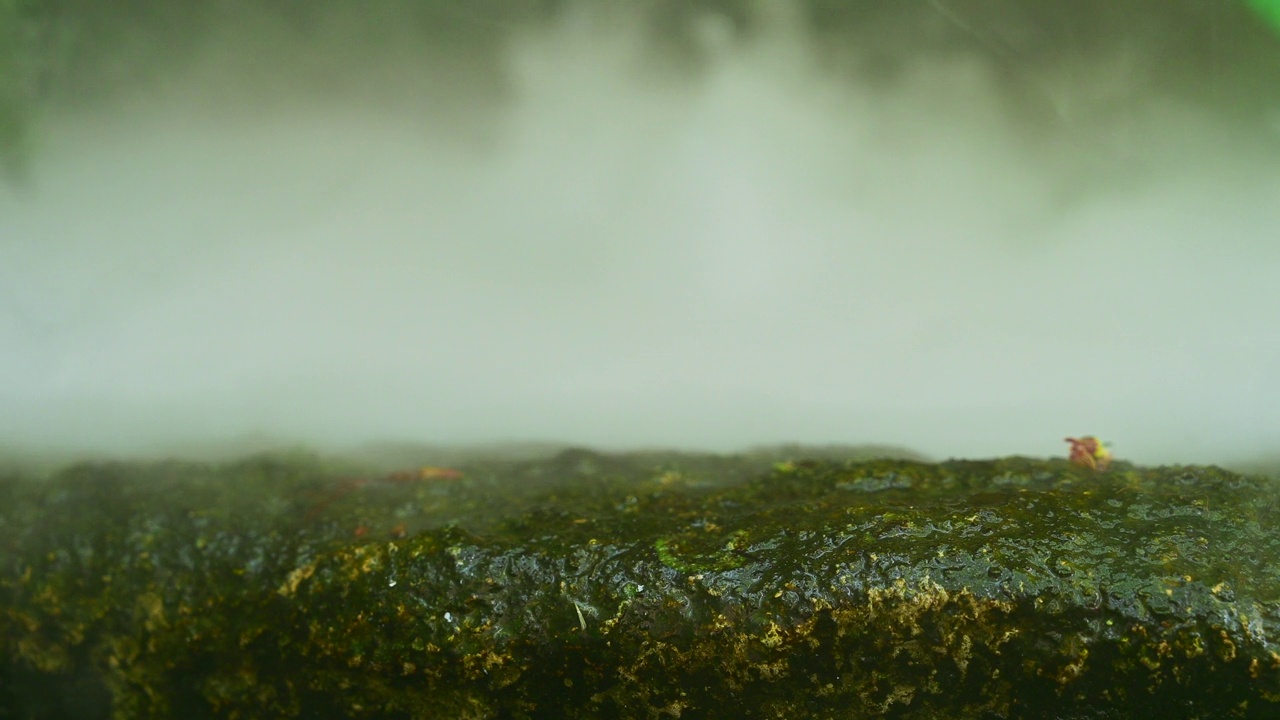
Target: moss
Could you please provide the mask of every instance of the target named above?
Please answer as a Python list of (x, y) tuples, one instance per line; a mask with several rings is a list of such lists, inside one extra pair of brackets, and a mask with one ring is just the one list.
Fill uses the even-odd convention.
[[(943, 463), (667, 454), (607, 455), (575, 450), (539, 460), (472, 462), (459, 480), (352, 474), (353, 468), (300, 455), (223, 464), (80, 465), (44, 478), (11, 476), (1, 484), (0, 677), (94, 678), (115, 717), (187, 714), (215, 717), (845, 717), (1039, 717), (1049, 707), (1067, 717), (1269, 717), (1280, 711), (1280, 649), (1267, 629), (1280, 619), (1276, 492), (1273, 481), (1209, 468), (1140, 468), (1119, 464), (1106, 474), (1030, 459)], [(32, 701), (0, 693), (0, 714), (15, 714)]]

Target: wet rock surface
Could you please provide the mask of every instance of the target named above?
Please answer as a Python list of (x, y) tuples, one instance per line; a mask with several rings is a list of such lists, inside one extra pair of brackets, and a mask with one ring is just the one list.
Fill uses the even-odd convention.
[(631, 718), (1132, 718), (1280, 717), (1280, 508), (1275, 481), (1204, 467), (1142, 469), (1119, 463), (1101, 474), (1056, 461), (1018, 459), (932, 464), (909, 460), (808, 459), (783, 453), (722, 456), (658, 453), (608, 455), (572, 449), (542, 460), (492, 460), (374, 475), (307, 456), (274, 456), (222, 464), (84, 464), (43, 476), (14, 473), (0, 480), (0, 717)]

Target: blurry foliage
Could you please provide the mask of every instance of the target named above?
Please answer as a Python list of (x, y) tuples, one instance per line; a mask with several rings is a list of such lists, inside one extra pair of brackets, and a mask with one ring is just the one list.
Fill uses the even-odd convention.
[(17, 0), (0, 0), (0, 166), (11, 172), (19, 168), (25, 155), (25, 133), (29, 124), (26, 115), (31, 104), (23, 91), (20, 61), (23, 55), (21, 44), (23, 37), (23, 28)]
[[(1197, 0), (1063, 0), (1035, 4), (1010, 0), (797, 0), (833, 70), (865, 80), (891, 81), (922, 53), (977, 54), (1005, 69), (1015, 104), (1040, 91), (1063, 62), (1128, 53), (1140, 57), (1141, 74), (1131, 80), (1130, 95), (1143, 91), (1172, 92), (1213, 104), (1214, 111), (1257, 118), (1280, 107), (1280, 39), (1263, 17), (1279, 6), (1262, 0), (1210, 3)], [(0, 0), (0, 160), (16, 169), (31, 152), (32, 125), (46, 109), (94, 103), (157, 81), (199, 53), (211, 32), (251, 17), (266, 20), (298, 44), (332, 40), (334, 18), (357, 23), (337, 34), (367, 40), (410, 38), (453, 62), (458, 54), (483, 67), (500, 68), (499, 44), (510, 31), (554, 18), (571, 0), (375, 0), (354, 4), (341, 0), (222, 0), (213, 3), (157, 0)], [(751, 0), (630, 0), (621, 4), (643, 10), (662, 57), (696, 63), (699, 59), (699, 21), (711, 16), (727, 20), (734, 33), (748, 36), (763, 5)], [(359, 75), (359, 64), (340, 56), (320, 65), (317, 71)], [(458, 66), (464, 86), (474, 64)]]
[(1278, 30), (1280, 30), (1280, 0), (1248, 0), (1249, 4), (1261, 15), (1265, 18)]

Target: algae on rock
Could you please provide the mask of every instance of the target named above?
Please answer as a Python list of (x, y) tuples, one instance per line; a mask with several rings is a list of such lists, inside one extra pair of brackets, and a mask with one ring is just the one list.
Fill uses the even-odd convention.
[(382, 483), (305, 457), (261, 458), (225, 465), (165, 463), (80, 465), (44, 478), (10, 476), (0, 486), (0, 717), (125, 717), (788, 718), (1276, 717), (1280, 709), (1280, 544), (1275, 481), (1208, 468), (1141, 469), (1121, 464), (1101, 475), (1065, 463), (1012, 459), (985, 462), (847, 461), (655, 453), (608, 455), (572, 449), (545, 460), (469, 462), (460, 478), (400, 476)]

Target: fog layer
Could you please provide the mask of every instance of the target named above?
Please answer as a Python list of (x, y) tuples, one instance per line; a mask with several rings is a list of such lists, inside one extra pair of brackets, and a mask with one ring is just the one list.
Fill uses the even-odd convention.
[(779, 11), (746, 30), (711, 12), (693, 20), (680, 53), (624, 13), (591, 11), (588, 5), (504, 29), (498, 48), (424, 47), (397, 37), (394, 23), (336, 17), (304, 34), (252, 19), (214, 34), (191, 62), (110, 102), (76, 107), (48, 116), (28, 183), (0, 191), (0, 442), (12, 447), (129, 453), (254, 436), (335, 449), (378, 440), (442, 443), (545, 440), (611, 447), (662, 446), (724, 450), (771, 442), (895, 443), (938, 457), (1064, 453), (1063, 436), (1092, 433), (1113, 442), (1118, 456), (1142, 462), (1225, 461), (1275, 453), (1280, 446), (1280, 163), (1207, 105), (1142, 89), (1143, 51), (1123, 43), (1014, 74), (979, 32), (971, 51), (909, 57), (886, 76), (853, 73), (797, 19)]

